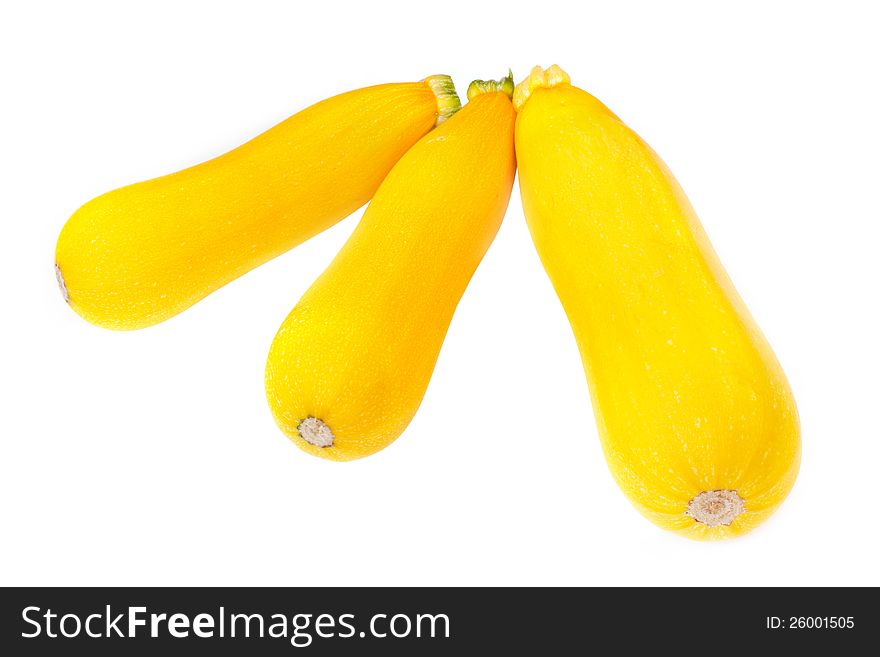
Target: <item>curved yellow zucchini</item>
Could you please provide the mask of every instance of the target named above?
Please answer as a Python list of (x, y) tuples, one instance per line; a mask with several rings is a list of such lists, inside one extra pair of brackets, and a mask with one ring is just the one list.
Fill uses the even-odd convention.
[(374, 196), (356, 230), (327, 270), (318, 278), (281, 325), (268, 354), (265, 383), (269, 405), (280, 428), (298, 446), (312, 454), (333, 460), (349, 460), (367, 456), (387, 446), (403, 432), (420, 404), (457, 303), (497, 231), (507, 207), (515, 172), (513, 133), (515, 116), (510, 99), (512, 78), (499, 82), (473, 83), (468, 93), (472, 100), (453, 117), (419, 141), (393, 168)]
[(136, 329), (156, 324), (182, 311), (225, 284), (336, 223), (369, 200), (389, 170), (408, 148), (460, 106), (449, 76), (432, 76), (421, 82), (378, 85), (338, 95), (307, 108), (230, 152), (183, 171), (111, 191), (85, 204), (65, 223), (56, 246), (56, 275), (65, 298), (76, 312), (95, 325), (118, 330)]
[(722, 267), (682, 189), (659, 157), (595, 97), (571, 85), (567, 75), (556, 66), (545, 71), (537, 67), (516, 90), (516, 148), (523, 205), (534, 243), (573, 328), (586, 371), (606, 460), (618, 484), (637, 508), (657, 525), (697, 539), (717, 539), (745, 533), (767, 518), (785, 498), (795, 481), (800, 461), (800, 430), (795, 402), (781, 367)]

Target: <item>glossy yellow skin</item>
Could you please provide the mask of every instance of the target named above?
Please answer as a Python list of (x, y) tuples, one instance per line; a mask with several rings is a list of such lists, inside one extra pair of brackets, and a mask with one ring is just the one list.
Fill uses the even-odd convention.
[[(470, 279), (497, 232), (507, 206), (515, 174), (513, 131), (515, 114), (507, 94), (487, 93), (474, 97), (461, 111), (422, 139), (397, 163), (380, 187), (348, 242), (284, 321), (269, 351), (265, 380), (268, 402), (278, 425), (295, 444), (311, 454), (332, 460), (350, 460), (376, 453), (396, 439), (412, 419), (422, 399), (455, 308)], [(306, 417), (320, 418), (336, 436), (332, 446), (318, 447), (303, 440), (297, 428)]]
[(307, 108), (232, 151), (204, 163), (173, 174), (114, 190), (85, 204), (68, 220), (58, 239), (55, 261), (72, 308), (89, 322), (111, 329), (136, 329), (156, 324), (186, 309), (216, 289), (336, 223), (369, 200), (389, 170), (410, 146), (432, 129), (439, 116), (438, 99), (428, 81), (414, 83), (386, 84), (343, 93)]
[[(717, 539), (745, 533), (767, 518), (788, 494), (795, 480), (800, 460), (800, 432), (795, 402), (780, 365), (724, 271), (682, 189), (657, 155), (598, 100), (567, 82), (567, 78), (517, 90), (516, 143), (520, 185), (526, 218), (539, 255), (570, 320), (584, 363), (605, 455), (614, 477), (633, 504), (654, 523), (692, 538)], [(686, 515), (689, 501), (703, 491), (736, 490), (746, 509), (728, 525), (708, 526)]]

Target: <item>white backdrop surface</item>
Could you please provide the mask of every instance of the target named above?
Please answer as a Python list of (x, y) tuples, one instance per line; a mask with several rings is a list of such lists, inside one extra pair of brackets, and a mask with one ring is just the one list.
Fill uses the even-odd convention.
[[(880, 584), (876, 514), (880, 445), (877, 411), (880, 394), (880, 270), (878, 25), (872, 3), (532, 2), (361, 3), (151, 2), (18, 3), (0, 14), (4, 99), (0, 107), (0, 188), (2, 319), (0, 326), (0, 584), (373, 585), (735, 585)], [(361, 213), (222, 289), (167, 323), (133, 333), (114, 333), (90, 326), (65, 307), (55, 286), (52, 258), (57, 232), (78, 205), (111, 188), (176, 170), (219, 154), (322, 98), (356, 87), (449, 72), (463, 95), (471, 78), (499, 77), (511, 66), (518, 81), (535, 64), (564, 66), (576, 83), (601, 99), (661, 153), (688, 193), (731, 276), (777, 352), (798, 399), (805, 451), (798, 484), (779, 512), (755, 533), (727, 543), (698, 544), (664, 532), (643, 519), (616, 488), (602, 457), (578, 353), (569, 326), (530, 242), (516, 189), (500, 233), (459, 305), (422, 407), (403, 437), (378, 455), (345, 465), (301, 453), (277, 431), (265, 402), (262, 381), (266, 352), (279, 323), (348, 237)]]

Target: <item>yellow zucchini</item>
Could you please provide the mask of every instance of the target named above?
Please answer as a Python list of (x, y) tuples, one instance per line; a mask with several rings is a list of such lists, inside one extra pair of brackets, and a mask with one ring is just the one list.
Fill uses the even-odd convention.
[(457, 110), (460, 104), (450, 77), (440, 74), (415, 83), (386, 84), (356, 90), (324, 100), (300, 112), (230, 152), (180, 172), (114, 190), (86, 203), (69, 219), (60, 234), (56, 249), (56, 273), (63, 295), (73, 309), (90, 322), (110, 329), (136, 329), (152, 325), (179, 313), (228, 282), (328, 228), (368, 201), (393, 165), (412, 144)]
[(360, 458), (385, 448), (403, 432), (420, 405), (457, 302), (498, 230), (507, 206), (516, 170), (513, 142), (514, 111), (509, 97), (513, 88), (512, 77), (499, 82), (474, 82), (469, 89), (470, 102), (453, 117), (420, 140), (396, 164), (378, 190), (355, 231), (326, 271), (318, 278), (283, 322), (269, 350), (265, 379), (268, 402), (279, 428), (297, 445), (311, 454), (338, 461)]
[(793, 486), (800, 463), (800, 429), (795, 402), (780, 365), (722, 267), (682, 189), (659, 157), (595, 97), (571, 85), (568, 76), (555, 65), (545, 71), (537, 67), (516, 89), (513, 101), (518, 112), (515, 139), (524, 212), (538, 253), (570, 320), (584, 363), (605, 456), (616, 481), (634, 505), (654, 523), (692, 538), (713, 539), (743, 534), (773, 513)]

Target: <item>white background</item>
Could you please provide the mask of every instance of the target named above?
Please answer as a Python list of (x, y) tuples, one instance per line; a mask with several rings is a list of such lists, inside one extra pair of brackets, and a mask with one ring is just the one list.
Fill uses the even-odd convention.
[[(878, 585), (878, 475), (880, 471), (878, 282), (880, 151), (877, 18), (869, 2), (607, 3), (380, 3), (151, 2), (18, 3), (0, 16), (0, 60), (3, 66), (0, 142), (2, 452), (0, 458), (0, 584), (210, 585), (616, 585), (635, 584)], [(235, 282), (163, 325), (133, 333), (114, 333), (88, 325), (63, 304), (55, 284), (52, 259), (57, 232), (78, 205), (111, 188), (182, 168), (221, 153), (325, 96), (370, 84), (450, 73), (462, 94), (471, 78), (498, 77), (511, 67), (519, 81), (533, 64), (562, 64), (576, 83), (602, 99), (662, 155), (685, 187), (721, 257), (790, 376), (802, 416), (804, 452), (799, 482), (779, 512), (751, 536), (724, 543), (698, 544), (657, 529), (633, 510), (613, 482), (600, 451), (581, 363), (567, 321), (531, 245), (516, 190), (500, 234), (460, 303), (423, 405), (403, 438), (373, 457), (349, 464), (326, 462), (299, 451), (276, 429), (263, 396), (265, 354), (280, 322), (347, 238), (361, 213)]]

